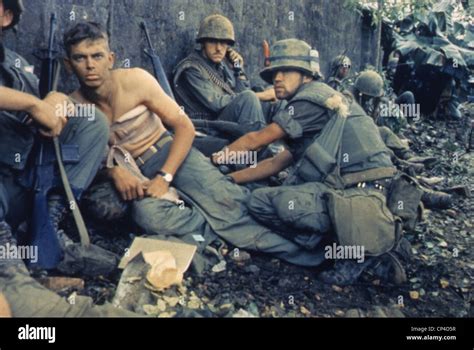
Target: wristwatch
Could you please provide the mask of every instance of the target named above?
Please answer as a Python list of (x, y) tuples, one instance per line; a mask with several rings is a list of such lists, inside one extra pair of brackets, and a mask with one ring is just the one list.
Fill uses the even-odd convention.
[(174, 178), (172, 174), (164, 172), (160, 170), (159, 172), (158, 170), (158, 175), (162, 176), (163, 180), (169, 184), (173, 181), (173, 177)]

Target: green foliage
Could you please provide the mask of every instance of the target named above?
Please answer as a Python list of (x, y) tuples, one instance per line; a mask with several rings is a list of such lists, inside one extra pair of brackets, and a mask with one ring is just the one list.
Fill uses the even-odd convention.
[(426, 17), (436, 0), (344, 0), (344, 7), (350, 10), (356, 11), (361, 14), (361, 9), (364, 7), (372, 9), (372, 24), (377, 25), (381, 19), (386, 19), (390, 21), (394, 21), (399, 20), (410, 14), (414, 16), (415, 19), (420, 19)]

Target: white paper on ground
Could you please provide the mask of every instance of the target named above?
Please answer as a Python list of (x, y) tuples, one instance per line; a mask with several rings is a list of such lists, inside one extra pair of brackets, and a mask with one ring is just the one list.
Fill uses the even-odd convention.
[(189, 244), (167, 241), (140, 237), (136, 237), (128, 251), (122, 259), (119, 265), (119, 269), (124, 269), (127, 264), (139, 253), (147, 253), (159, 251), (168, 251), (172, 254), (176, 261), (176, 266), (183, 274), (189, 267), (196, 251), (197, 247)]

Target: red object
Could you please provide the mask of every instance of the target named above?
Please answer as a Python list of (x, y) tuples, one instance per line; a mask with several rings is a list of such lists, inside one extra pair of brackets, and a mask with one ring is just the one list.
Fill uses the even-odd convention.
[(271, 65), (270, 58), (270, 47), (267, 41), (265, 39), (263, 42), (263, 49), (265, 60), (264, 65), (265, 67), (269, 67)]

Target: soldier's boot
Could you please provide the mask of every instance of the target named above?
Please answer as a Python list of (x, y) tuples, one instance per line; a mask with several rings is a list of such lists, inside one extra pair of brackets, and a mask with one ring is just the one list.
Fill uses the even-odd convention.
[(86, 209), (86, 213), (94, 219), (100, 222), (112, 222), (129, 217), (129, 204), (121, 198), (112, 181), (104, 179), (105, 180), (100, 179), (91, 186), (83, 195), (82, 200)]
[(323, 283), (336, 285), (341, 286), (345, 286), (354, 284), (359, 278), (368, 266), (372, 265), (372, 259), (367, 257), (363, 263), (359, 263), (355, 260), (337, 260), (333, 268), (329, 270), (321, 272), (318, 277)]
[(57, 235), (60, 245), (63, 250), (69, 245), (73, 244), (73, 242), (60, 227), (61, 222), (64, 219), (67, 212), (66, 203), (63, 197), (60, 195), (53, 194), (48, 197), (48, 209), (51, 222), (55, 232)]
[(397, 285), (403, 284), (407, 281), (407, 277), (402, 258), (396, 253), (392, 251), (384, 254), (381, 256), (376, 258), (375, 262), (371, 269), (370, 273), (383, 281), (393, 283)]
[(59, 226), (67, 211), (66, 202), (62, 196), (58, 195), (51, 195), (48, 199), (48, 208), (53, 227), (58, 237), (61, 246), (64, 252), (63, 259), (56, 268), (62, 273), (68, 275), (72, 275), (80, 273), (84, 275), (93, 276), (103, 274), (105, 275), (115, 270), (119, 257), (115, 254), (93, 244), (89, 244), (88, 246), (84, 246), (80, 243), (76, 243), (71, 240)]
[(423, 188), (423, 194), (421, 200), (426, 208), (431, 209), (449, 209), (452, 205), (452, 196), (449, 194), (443, 192), (431, 190)]
[(382, 280), (383, 281), (393, 283), (397, 285), (404, 284), (407, 280), (406, 270), (404, 266), (410, 261), (412, 257), (411, 244), (406, 238), (402, 237), (391, 251), (373, 259), (373, 263), (368, 272), (369, 274)]

